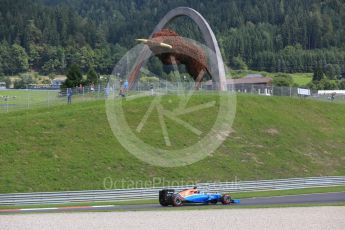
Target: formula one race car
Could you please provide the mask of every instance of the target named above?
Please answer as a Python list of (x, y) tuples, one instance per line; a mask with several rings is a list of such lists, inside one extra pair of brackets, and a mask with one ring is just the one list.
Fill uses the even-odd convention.
[(192, 189), (186, 189), (177, 193), (176, 194), (174, 189), (164, 189), (159, 191), (159, 201), (162, 206), (166, 206), (170, 205), (175, 206), (181, 206), (186, 203), (192, 203), (213, 204), (217, 204), (217, 202), (221, 202), (222, 204), (227, 205), (233, 203), (239, 203), (239, 200), (234, 200), (228, 195), (217, 194), (212, 194), (200, 193), (200, 191), (195, 187)]

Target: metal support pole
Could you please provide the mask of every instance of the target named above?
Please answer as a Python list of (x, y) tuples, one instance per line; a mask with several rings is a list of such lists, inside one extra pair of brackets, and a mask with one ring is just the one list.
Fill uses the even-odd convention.
[(292, 95), (292, 88), (290, 86), (290, 98)]
[(30, 106), (29, 103), (29, 92), (27, 87), (27, 108), (28, 110)]

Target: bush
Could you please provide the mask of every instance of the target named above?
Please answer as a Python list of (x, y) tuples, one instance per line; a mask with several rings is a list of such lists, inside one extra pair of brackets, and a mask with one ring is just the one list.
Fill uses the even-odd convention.
[(17, 89), (23, 89), (27, 88), (29, 84), (33, 84), (37, 83), (37, 81), (33, 79), (31, 75), (29, 74), (22, 74), (21, 76), (20, 74), (20, 79), (15, 81), (14, 84), (14, 88)]
[(345, 90), (345, 80), (341, 80), (340, 82), (339, 80), (339, 89), (344, 90)]
[(140, 78), (140, 82), (144, 84), (152, 84), (160, 82), (158, 81), (160, 80), (156, 77), (143, 76)]
[(341, 67), (337, 64), (328, 64), (324, 66), (323, 71), (329, 80), (330, 79), (339, 79), (341, 76)]
[(320, 90), (334, 90), (339, 89), (339, 85), (337, 81), (331, 80), (325, 78), (321, 80), (322, 81), (317, 82), (317, 89)]
[(318, 82), (312, 81), (313, 82), (309, 82), (306, 86), (308, 88), (312, 90), (317, 90), (318, 88)]
[(274, 77), (272, 83), (274, 86), (285, 87), (283, 86), (288, 87), (293, 85), (293, 80), (291, 76), (289, 75), (284, 74), (280, 74), (275, 76)]

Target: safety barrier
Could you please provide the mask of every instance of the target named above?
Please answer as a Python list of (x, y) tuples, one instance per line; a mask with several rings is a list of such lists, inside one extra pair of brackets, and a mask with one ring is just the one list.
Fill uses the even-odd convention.
[[(120, 201), (140, 199), (154, 199), (158, 198), (158, 191), (162, 189), (162, 187), (157, 187), (153, 188), (118, 189), (106, 190), (96, 190), (78, 191), (56, 192), (17, 193), (0, 194), (0, 205), (17, 205), (40, 204), (58, 204), (65, 203), (86, 202), (109, 201)], [(297, 178), (270, 180), (246, 181), (225, 182), (213, 183), (201, 183), (194, 185), (188, 185), (172, 187), (168, 187), (179, 190), (196, 186), (202, 191), (209, 192), (218, 192), (222, 193), (231, 192), (259, 191), (272, 190), (282, 190), (306, 188), (332, 186), (345, 185), (345, 176), (330, 176), (328, 177), (319, 177)]]

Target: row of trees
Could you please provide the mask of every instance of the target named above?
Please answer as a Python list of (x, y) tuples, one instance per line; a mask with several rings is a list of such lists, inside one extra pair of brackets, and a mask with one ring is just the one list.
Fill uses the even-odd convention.
[(10, 45), (8, 42), (4, 41), (0, 43), (0, 75), (13, 75), (28, 71), (29, 70), (34, 70), (40, 72), (41, 74), (48, 75), (53, 73), (58, 74), (62, 74), (66, 72), (67, 68), (73, 64), (78, 65), (84, 73), (88, 72), (90, 69), (94, 69), (98, 72), (104, 74), (109, 74), (121, 56), (125, 53), (125, 49), (119, 45), (115, 45), (105, 44), (104, 46), (93, 49), (89, 45), (79, 48), (81, 49), (71, 46), (66, 46), (68, 47), (30, 44), (28, 50), (18, 44)]
[(66, 76), (67, 78), (62, 86), (64, 88), (70, 88), (77, 87), (81, 85), (83, 86), (88, 85), (96, 85), (102, 82), (99, 74), (92, 68), (87, 72), (86, 78), (83, 78), (82, 72), (79, 66), (74, 64), (68, 69)]
[(281, 50), (277, 52), (265, 51), (255, 54), (252, 61), (247, 64), (253, 69), (266, 71), (271, 72), (313, 72), (318, 66), (322, 67), (324, 71), (330, 79), (336, 79), (341, 78), (341, 74), (345, 71), (345, 51), (340, 49), (333, 48), (326, 50), (303, 50), (299, 44), (295, 46), (288, 46)]
[[(148, 37), (159, 20), (170, 10), (179, 6), (189, 6), (197, 10), (207, 19), (215, 33), (220, 45), (226, 62), (233, 68), (248, 68), (258, 70), (288, 72), (312, 71), (319, 65), (329, 68), (333, 74), (332, 78), (336, 79), (345, 69), (345, 4), (343, 0), (262, 0), (258, 1), (248, 0), (215, 0), (211, 1), (189, 0), (180, 0), (164, 2), (157, 0), (138, 1), (78, 0), (34, 0), (30, 1), (22, 0), (1, 0), (0, 5), (0, 56), (1, 60), (0, 73), (7, 75), (16, 74), (30, 69), (38, 71), (44, 74), (53, 73), (63, 73), (73, 64), (80, 66), (82, 72), (86, 73), (92, 68), (102, 74), (110, 74), (113, 66), (126, 50), (135, 45), (135, 38), (142, 37)], [(178, 31), (183, 36), (202, 41), (199, 30), (190, 20), (178, 18), (168, 25)]]
[[(317, 68), (314, 73), (313, 78), (313, 80), (305, 86), (304, 87), (315, 90), (337, 90), (337, 89), (341, 90), (345, 90), (345, 80), (332, 80), (328, 79), (324, 73), (322, 72), (321, 68)], [(274, 75), (272, 84), (275, 86), (282, 87), (300, 87), (294, 83), (292, 77), (289, 75), (283, 74), (279, 74), (275, 76)], [(317, 76), (320, 74), (321, 72), (321, 76)]]

